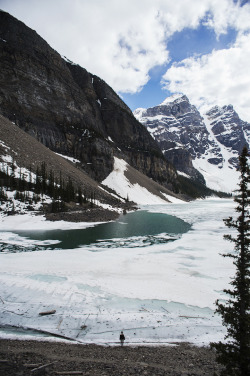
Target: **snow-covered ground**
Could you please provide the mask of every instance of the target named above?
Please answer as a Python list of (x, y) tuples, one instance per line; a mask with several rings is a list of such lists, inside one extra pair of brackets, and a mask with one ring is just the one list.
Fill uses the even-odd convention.
[[(188, 203), (147, 206), (147, 210), (175, 215), (192, 224), (192, 229), (174, 242), (170, 242), (135, 248), (103, 248), (91, 246), (70, 250), (48, 250), (44, 251), (0, 254), (0, 337), (38, 338), (38, 332), (10, 328), (12, 326), (40, 330), (71, 338), (84, 343), (116, 344), (121, 330), (125, 332), (126, 342), (130, 344), (153, 344), (187, 341), (200, 345), (206, 345), (211, 341), (222, 340), (225, 333), (220, 317), (214, 314), (214, 303), (217, 298), (225, 299), (223, 289), (228, 287), (229, 279), (234, 273), (231, 259), (223, 258), (220, 254), (232, 249), (232, 244), (223, 240), (223, 234), (229, 232), (222, 220), (234, 213), (234, 202), (230, 200), (206, 200)], [(23, 222), (24, 216), (13, 218), (12, 227), (9, 217), (1, 222), (1, 226), (12, 233), (4, 232), (6, 243), (12, 238), (19, 221)], [(42, 316), (38, 313), (56, 309), (54, 314)], [(44, 225), (48, 227), (48, 222), (40, 221), (40, 230)], [(26, 226), (33, 226), (26, 215)], [(54, 227), (61, 228), (61, 223), (53, 223)], [(36, 229), (38, 226), (38, 217), (36, 217)]]
[[(125, 177), (125, 172), (129, 166), (124, 160), (114, 157), (114, 167), (112, 172), (108, 176), (102, 183), (112, 189), (122, 197), (126, 199), (127, 198), (132, 201), (140, 205), (146, 205), (151, 204), (156, 205), (161, 204), (165, 204), (167, 201), (158, 196), (150, 192), (144, 187), (141, 186), (137, 183), (133, 184)], [(175, 197), (162, 193), (170, 202), (182, 202)]]
[(213, 158), (215, 156), (213, 150), (207, 150), (205, 154), (201, 158), (197, 158), (193, 161), (193, 165), (197, 170), (201, 172), (205, 179), (207, 187), (215, 190), (224, 192), (231, 193), (237, 188), (239, 177), (239, 173), (230, 163), (230, 159), (233, 157), (238, 158), (238, 152), (226, 147), (217, 140), (211, 128), (211, 124), (206, 115), (203, 115), (203, 119), (206, 125), (206, 127), (209, 133), (210, 140), (218, 144), (221, 152), (223, 156), (223, 161), (221, 164), (217, 165), (209, 163), (209, 158)]

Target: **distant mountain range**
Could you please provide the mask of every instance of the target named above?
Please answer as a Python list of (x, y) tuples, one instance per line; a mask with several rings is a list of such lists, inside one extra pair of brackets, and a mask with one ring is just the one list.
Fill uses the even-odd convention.
[(165, 156), (175, 167), (178, 171), (178, 173), (201, 183), (205, 183), (209, 188), (220, 191), (231, 192), (235, 189), (238, 181), (238, 174), (236, 170), (238, 162), (238, 157), (244, 145), (250, 146), (250, 124), (241, 120), (231, 105), (220, 107), (216, 106), (212, 108), (204, 114), (201, 114), (195, 106), (191, 104), (189, 100), (185, 95), (178, 94), (170, 97), (157, 106), (147, 109), (139, 108), (134, 111), (135, 117), (146, 127), (153, 137), (159, 144)]

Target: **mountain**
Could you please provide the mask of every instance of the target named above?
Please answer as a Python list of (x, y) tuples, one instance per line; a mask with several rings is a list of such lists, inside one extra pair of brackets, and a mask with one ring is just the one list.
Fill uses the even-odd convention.
[[(176, 192), (183, 194), (181, 198), (186, 200), (185, 190), (181, 187), (176, 170), (165, 158), (158, 144), (143, 125), (136, 120), (132, 112), (108, 84), (101, 79), (63, 57), (54, 50), (33, 30), (7, 13), (0, 10), (0, 167), (10, 169), (14, 162), (16, 170), (29, 169), (33, 174), (44, 161), (49, 170), (56, 174), (58, 180), (61, 175), (66, 181), (70, 179), (76, 187), (80, 187), (89, 197), (94, 191), (96, 203), (103, 208), (119, 211), (132, 205), (127, 203), (128, 199), (140, 203), (149, 204), (153, 202), (161, 203), (176, 200)], [(118, 172), (120, 185), (114, 184), (113, 175)]]
[(7, 13), (0, 10), (0, 113), (54, 152), (73, 157), (79, 160), (82, 168), (90, 177), (99, 182), (103, 181), (113, 170), (115, 157), (125, 160), (127, 164), (173, 191), (178, 184), (176, 171), (171, 164), (166, 160), (157, 143), (150, 135), (143, 125), (135, 119), (131, 111), (110, 86), (98, 77), (88, 72), (83, 68), (62, 57), (54, 50), (33, 30)]
[[(164, 203), (175, 202), (179, 197), (167, 189), (130, 166), (126, 162), (115, 157), (115, 171), (111, 172), (102, 184), (95, 181), (81, 168), (81, 161), (60, 155), (52, 151), (45, 146), (19, 127), (0, 115), (0, 212), (8, 214), (13, 213), (13, 206), (15, 206), (15, 212), (20, 212), (24, 213), (30, 210), (37, 211), (37, 205), (22, 205), (16, 200), (12, 201), (13, 193), (9, 190), (5, 193), (11, 199), (6, 201), (2, 195), (3, 191), (5, 171), (9, 171), (9, 175), (12, 175), (14, 166), (14, 173), (17, 178), (24, 177), (28, 184), (30, 177), (39, 169), (44, 162), (47, 172), (47, 178), (53, 171), (53, 177), (58, 183), (62, 181), (66, 182), (70, 180), (75, 188), (80, 189), (88, 202), (84, 205), (75, 204), (71, 202), (67, 204), (64, 210), (59, 212), (54, 212), (49, 204), (40, 208), (48, 220), (87, 221), (106, 221), (115, 219), (122, 211), (127, 210), (135, 209), (133, 202), (129, 202), (128, 199), (132, 200), (135, 198), (136, 203), (142, 204), (149, 203)], [(116, 186), (112, 182), (112, 177), (114, 173), (119, 175), (115, 178)], [(91, 197), (94, 198), (94, 207), (90, 206)], [(39, 201), (47, 200), (45, 197), (41, 197)], [(30, 188), (28, 195), (34, 194)]]
[(236, 171), (238, 160), (238, 156), (245, 144), (249, 146), (250, 124), (241, 120), (231, 105), (220, 107), (216, 106), (211, 109), (205, 114), (201, 115), (197, 108), (191, 104), (188, 98), (184, 95), (180, 94), (176, 94), (168, 98), (159, 105), (151, 108), (145, 109), (140, 108), (134, 111), (135, 117), (148, 129), (152, 136), (159, 144), (165, 156), (176, 168), (181, 175), (184, 175), (199, 183), (205, 183), (209, 188), (220, 191), (229, 192), (236, 188), (238, 175)]
[[(89, 220), (93, 221), (100, 220), (100, 215), (103, 219), (114, 219), (121, 210), (127, 206), (124, 199), (106, 189), (91, 178), (82, 170), (79, 161), (72, 158), (68, 160), (62, 156), (55, 153), (46, 147), (30, 135), (25, 132), (16, 125), (12, 123), (7, 119), (0, 115), (0, 190), (4, 186), (2, 172), (6, 171), (13, 172), (13, 164), (15, 169), (15, 174), (18, 178), (24, 176), (26, 181), (30, 181), (30, 174), (34, 175), (35, 171), (44, 163), (48, 172), (52, 171), (54, 176), (55, 181), (59, 181), (63, 180), (66, 182), (69, 178), (75, 187), (80, 187), (85, 197), (89, 200), (93, 192), (95, 196), (95, 201), (100, 209), (105, 209), (109, 208), (111, 210), (105, 210), (95, 211), (95, 217), (89, 211), (89, 205), (85, 205), (82, 211), (81, 215), (77, 214), (84, 222)], [(80, 206), (72, 208), (67, 216), (67, 220), (71, 220), (70, 218), (75, 211), (79, 212)], [(6, 205), (0, 200), (0, 211), (5, 209)], [(52, 220), (53, 216), (47, 214), (48, 218)], [(62, 214), (56, 219), (63, 219)]]

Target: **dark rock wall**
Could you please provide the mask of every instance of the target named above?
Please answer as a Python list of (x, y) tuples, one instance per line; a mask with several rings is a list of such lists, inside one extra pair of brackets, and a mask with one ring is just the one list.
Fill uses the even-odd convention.
[(0, 11), (0, 113), (8, 118), (52, 150), (67, 155), (80, 159), (84, 170), (97, 180), (101, 181), (112, 171), (114, 155), (122, 157), (134, 167), (158, 181), (169, 187), (176, 178), (176, 173), (172, 165), (166, 161), (157, 144), (146, 130), (134, 117), (131, 111), (113, 90), (101, 79), (91, 74), (81, 67), (66, 61), (55, 51), (35, 32), (5, 12)]

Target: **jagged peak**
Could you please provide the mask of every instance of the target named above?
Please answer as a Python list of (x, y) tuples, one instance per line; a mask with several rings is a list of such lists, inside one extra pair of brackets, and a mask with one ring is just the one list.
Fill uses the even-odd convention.
[(230, 105), (224, 105), (222, 108), (223, 111), (231, 112), (235, 112), (234, 108), (232, 104), (228, 104)]
[(214, 106), (208, 110), (205, 114), (206, 115), (209, 117), (214, 116), (222, 115), (226, 113), (233, 113), (238, 115), (235, 111), (233, 105), (231, 104), (227, 105), (225, 105), (221, 107), (217, 105)]
[(143, 116), (146, 111), (146, 109), (144, 108), (137, 108), (137, 109), (133, 111), (133, 115), (138, 119), (140, 119), (142, 116), (143, 118)]
[(138, 107), (135, 111), (134, 109), (134, 114), (139, 114), (143, 112), (144, 111), (146, 111), (146, 108), (139, 107), (139, 109)]
[(220, 107), (217, 105), (214, 106), (210, 108), (210, 109), (205, 112), (205, 115), (209, 116), (217, 112), (220, 112), (221, 111), (221, 107)]
[(180, 93), (175, 93), (177, 94), (174, 94), (166, 98), (160, 105), (161, 106), (165, 105), (178, 101), (187, 100), (188, 102), (188, 98), (184, 94)]

